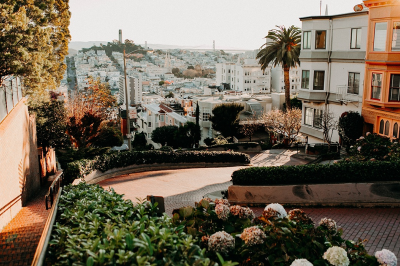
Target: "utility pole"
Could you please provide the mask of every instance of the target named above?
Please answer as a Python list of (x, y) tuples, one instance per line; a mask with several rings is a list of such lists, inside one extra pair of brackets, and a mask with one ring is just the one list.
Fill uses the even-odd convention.
[[(132, 149), (131, 142), (130, 123), (129, 111), (128, 94), (127, 82), (126, 67), (126, 63), (125, 44), (124, 47), (123, 53), (124, 69), (124, 74), (125, 92), (126, 111), (127, 133), (127, 135), (129, 151), (133, 150)], [(120, 30), (120, 39), (122, 39), (122, 30)]]

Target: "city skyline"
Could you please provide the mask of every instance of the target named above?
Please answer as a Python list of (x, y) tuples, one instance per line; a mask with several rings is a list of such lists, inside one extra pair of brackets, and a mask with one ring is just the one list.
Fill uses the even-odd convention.
[[(278, 25), (288, 26), (293, 25), (300, 27), (300, 17), (319, 15), (320, 11), (320, 0), (302, 0), (300, 6), (297, 0), (287, 0), (285, 5), (277, 1), (273, 2), (269, 1), (253, 0), (247, 1), (245, 5), (238, 1), (220, 0), (216, 2), (209, 0), (202, 1), (200, 5), (189, 4), (183, 0), (172, 0), (167, 2), (159, 0), (149, 1), (139, 0), (135, 1), (119, 0), (110, 5), (110, 1), (100, 0), (88, 0), (84, 1), (70, 0), (71, 22), (70, 29), (72, 42), (86, 41), (110, 41), (118, 38), (118, 30), (123, 29), (123, 39), (131, 39), (140, 44), (148, 43), (157, 44), (201, 47), (210, 50), (214, 39), (216, 44), (216, 49), (257, 49), (262, 45), (269, 30)], [(361, 4), (362, 0), (323, 0), (321, 11), (323, 16), (327, 5), (329, 15), (353, 12), (354, 5)]]

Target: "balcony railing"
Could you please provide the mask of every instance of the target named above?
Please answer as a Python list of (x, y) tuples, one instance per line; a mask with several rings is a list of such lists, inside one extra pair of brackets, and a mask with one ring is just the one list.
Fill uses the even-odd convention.
[(336, 95), (336, 100), (342, 102), (360, 102), (362, 101), (362, 97), (358, 94), (358, 89), (354, 87), (345, 85), (339, 85), (330, 92), (333, 93)]

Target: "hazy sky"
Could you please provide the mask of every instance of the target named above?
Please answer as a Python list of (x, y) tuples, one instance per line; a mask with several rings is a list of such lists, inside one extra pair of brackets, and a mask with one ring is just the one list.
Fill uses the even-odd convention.
[[(262, 45), (269, 29), (273, 29), (277, 25), (289, 26), (294, 25), (301, 27), (299, 17), (319, 15), (320, 9), (320, 0), (199, 0), (195, 1), (189, 0), (70, 0), (70, 10), (72, 14), (70, 28), (72, 41), (111, 41), (118, 38), (118, 30), (123, 29), (123, 39), (133, 39), (135, 43), (142, 44), (146, 41), (155, 44), (167, 44), (189, 46), (207, 46), (211, 48), (214, 39), (216, 43), (216, 49), (236, 48), (241, 49), (257, 49)], [(323, 15), (327, 4), (329, 15), (353, 12), (354, 5), (359, 4), (363, 0), (322, 0), (322, 13)]]

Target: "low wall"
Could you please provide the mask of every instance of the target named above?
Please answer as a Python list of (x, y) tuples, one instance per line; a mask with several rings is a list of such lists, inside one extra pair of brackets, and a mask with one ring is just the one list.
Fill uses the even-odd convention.
[(36, 128), (35, 118), (29, 115), (28, 110), (24, 99), (21, 99), (0, 123), (0, 231), (27, 203), (36, 193), (40, 187), (39, 166), (37, 151)]
[[(222, 167), (243, 166), (243, 163), (181, 163), (177, 164), (167, 163), (163, 164), (133, 165), (125, 167), (111, 169), (107, 171), (103, 172), (96, 170), (89, 174), (90, 175), (85, 176), (84, 180), (89, 184), (94, 184), (109, 178), (115, 177), (121, 175), (133, 173), (144, 172), (148, 171), (169, 170), (179, 169), (198, 168), (207, 168)], [(81, 180), (77, 179), (72, 183), (75, 184)]]
[(265, 205), (271, 203), (277, 203), (297, 206), (350, 206), (355, 207), (360, 206), (371, 207), (375, 206), (400, 207), (400, 182), (379, 182), (377, 183), (353, 183), (331, 184), (297, 185), (267, 186), (239, 186), (233, 185), (228, 188), (228, 199), (231, 204), (248, 205)]

